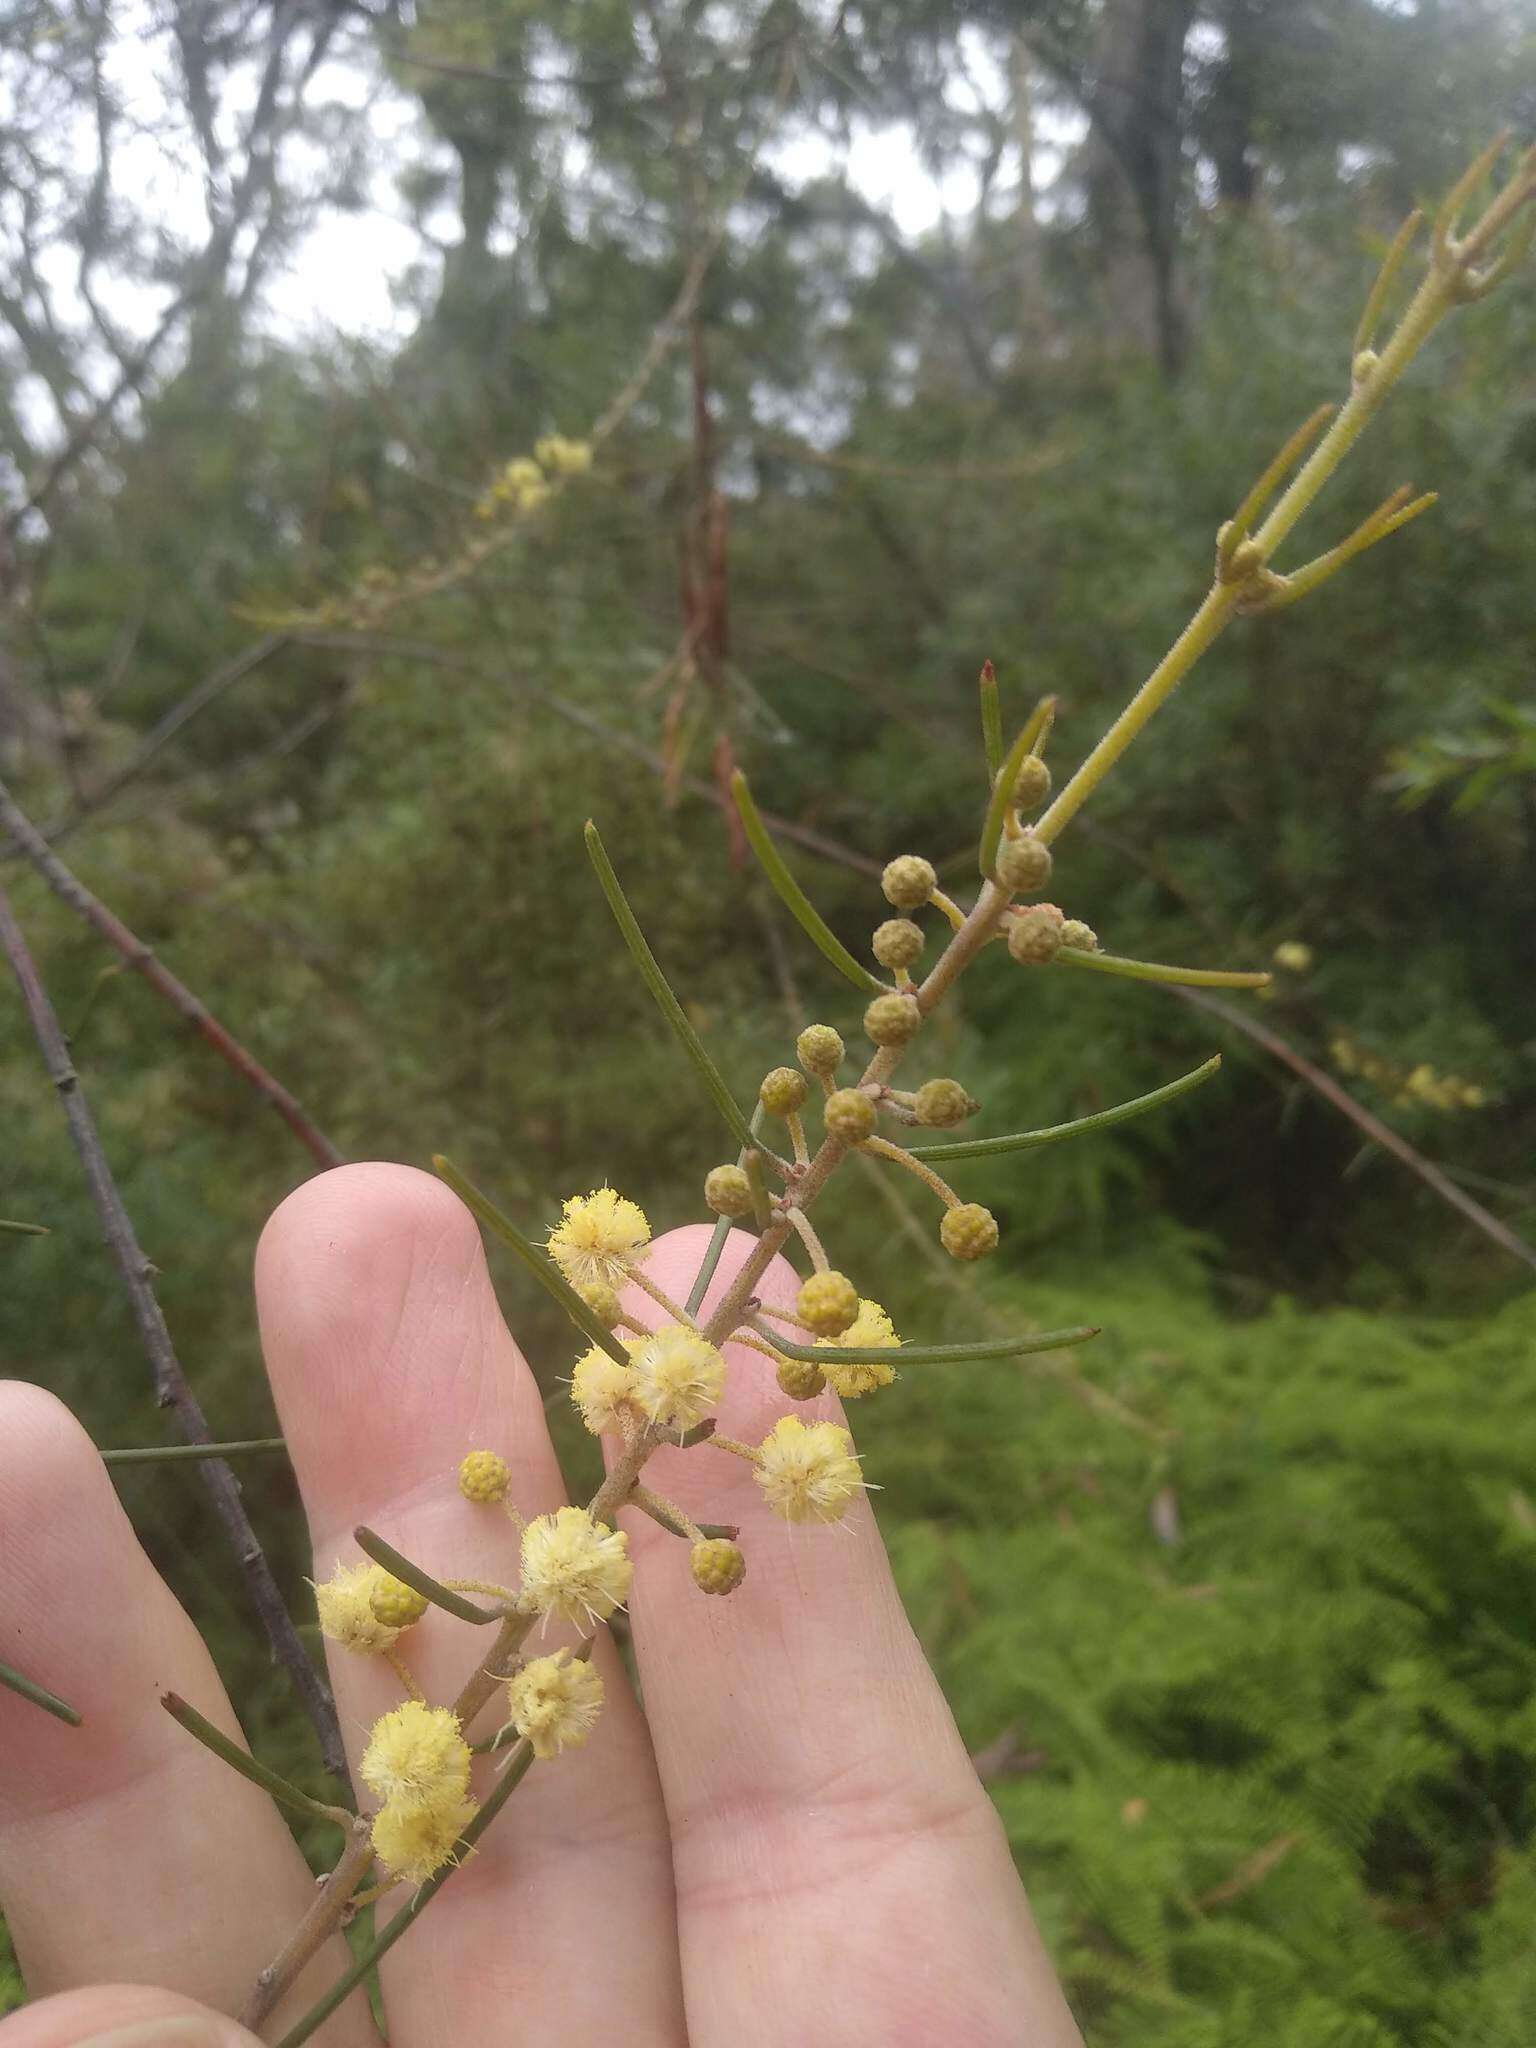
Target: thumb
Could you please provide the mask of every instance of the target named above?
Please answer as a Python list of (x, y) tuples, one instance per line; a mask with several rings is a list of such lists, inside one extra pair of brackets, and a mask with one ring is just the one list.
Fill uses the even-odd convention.
[(27, 2005), (0, 2024), (0, 2048), (263, 2048), (257, 2038), (233, 2020), (172, 1991), (137, 1985), (108, 1985), (68, 1991)]

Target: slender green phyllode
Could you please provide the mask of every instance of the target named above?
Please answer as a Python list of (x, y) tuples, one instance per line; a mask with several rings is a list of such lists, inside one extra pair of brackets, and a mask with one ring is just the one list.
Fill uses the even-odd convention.
[(629, 1366), (629, 1353), (564, 1278), (553, 1262), (443, 1155), (433, 1155), (433, 1168), (469, 1207), (479, 1220), (510, 1248), (536, 1280), (558, 1302), (578, 1327), (620, 1365)]
[(443, 1584), (365, 1525), (354, 1528), (354, 1539), (368, 1557), (418, 1593), (429, 1602), (457, 1618), (475, 1624), (489, 1624), (503, 1618), (497, 1612), (479, 1607)]
[(1219, 1053), (1187, 1074), (1148, 1093), (1101, 1112), (1053, 1126), (1010, 1135), (910, 1148), (912, 1158), (943, 1163), (972, 1158), (993, 1156), (1042, 1147), (1134, 1119), (1190, 1091), (1215, 1075), (1222, 1063)]
[(741, 1146), (750, 1146), (753, 1140), (746, 1120), (666, 980), (642, 932), (617, 877), (595, 824), (589, 820), (584, 828), (588, 853), (625, 942), (653, 997), (693, 1063), (719, 1113)]
[(848, 950), (825, 923), (795, 879), (773, 843), (752, 796), (745, 774), (739, 769), (732, 774), (731, 789), (747, 838), (775, 891), (824, 957), (851, 983), (863, 991), (880, 994), (888, 992), (888, 985), (863, 966)]
[(0, 1662), (0, 1684), (56, 1718), (72, 1726), (80, 1727), (83, 1718), (79, 1712), (57, 1695), (26, 1676), (8, 1664)]

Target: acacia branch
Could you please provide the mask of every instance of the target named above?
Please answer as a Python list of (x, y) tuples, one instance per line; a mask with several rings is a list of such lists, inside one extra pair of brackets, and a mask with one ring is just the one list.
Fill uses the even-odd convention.
[[(204, 1445), (212, 1440), (208, 1424), (181, 1367), (150, 1279), (154, 1269), (142, 1250), (110, 1168), (55, 1011), (4, 889), (0, 886), (0, 944), (16, 976), (46, 1071), (56, 1090), (81, 1162), (107, 1247), (117, 1267), (153, 1373), (157, 1400), (173, 1412), (187, 1441)], [(240, 1488), (228, 1463), (212, 1458), (198, 1468), (234, 1550), (275, 1657), (286, 1667), (318, 1736), (326, 1768), (349, 1786), (344, 1749), (330, 1689), (300, 1642), (264, 1552), (243, 1506)]]
[(213, 1048), (228, 1065), (250, 1084), (276, 1111), (320, 1167), (329, 1168), (343, 1163), (343, 1154), (313, 1122), (296, 1098), (271, 1074), (119, 918), (88, 891), (58, 857), (0, 782), (0, 825), (60, 898), (91, 925)]

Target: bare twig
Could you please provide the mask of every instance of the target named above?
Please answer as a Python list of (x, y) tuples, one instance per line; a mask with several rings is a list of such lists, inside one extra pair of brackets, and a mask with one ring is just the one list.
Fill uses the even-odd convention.
[(308, 1115), (299, 1102), (156, 957), (153, 951), (83, 886), (58, 857), (0, 782), (0, 829), (4, 829), (57, 895), (83, 918), (211, 1045), (223, 1060), (249, 1083), (277, 1112), (319, 1166), (326, 1168), (341, 1164), (344, 1156)]
[[(14, 970), (47, 1073), (58, 1093), (109, 1250), (118, 1269), (153, 1370), (157, 1400), (173, 1412), (184, 1435), (193, 1443), (211, 1442), (211, 1432), (180, 1365), (150, 1280), (153, 1269), (141, 1248), (115, 1182), (53, 1006), (4, 889), (0, 887), (0, 945)], [(217, 1514), (235, 1550), (273, 1653), (289, 1672), (319, 1739), (325, 1764), (345, 1785), (349, 1784), (344, 1749), (329, 1687), (302, 1647), (261, 1546), (242, 1503), (239, 1486), (227, 1462), (213, 1459), (198, 1465)]]
[(324, 1944), (339, 1929), (355, 1888), (373, 1860), (370, 1816), (353, 1820), (345, 1852), (320, 1883), (309, 1908), (274, 1960), (260, 1971), (239, 2015), (242, 2025), (254, 2031), (265, 2020)]
[(1536, 1249), (1464, 1191), (1397, 1132), (1365, 1108), (1352, 1095), (1281, 1036), (1223, 1000), (1192, 988), (1170, 987), (1171, 994), (1220, 1018), (1295, 1072), (1314, 1091), (1363, 1130), (1372, 1141), (1395, 1156), (1437, 1194), (1503, 1250), (1536, 1270)]

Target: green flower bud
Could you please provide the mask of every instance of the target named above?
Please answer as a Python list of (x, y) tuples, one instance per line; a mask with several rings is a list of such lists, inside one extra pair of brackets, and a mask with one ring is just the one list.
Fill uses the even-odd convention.
[(1008, 947), (1013, 958), (1022, 965), (1046, 964), (1054, 959), (1062, 944), (1065, 922), (1059, 908), (1051, 904), (1038, 904), (1012, 918), (1008, 930)]
[(943, 1247), (952, 1256), (963, 1261), (975, 1261), (995, 1250), (999, 1240), (998, 1226), (990, 1211), (978, 1204), (968, 1203), (947, 1209), (941, 1223), (940, 1236)]
[(921, 856), (903, 855), (892, 860), (883, 871), (881, 885), (886, 898), (899, 910), (913, 910), (927, 903), (937, 885), (936, 872), (931, 863)]
[(823, 1024), (813, 1024), (801, 1032), (797, 1040), (796, 1051), (801, 1064), (807, 1072), (821, 1076), (830, 1076), (841, 1063), (845, 1055), (844, 1041), (834, 1028)]
[(871, 942), (874, 956), (881, 965), (890, 969), (909, 968), (921, 957), (925, 944), (925, 938), (921, 928), (909, 919), (892, 919), (884, 922), (875, 931)]
[(869, 1096), (859, 1089), (845, 1088), (834, 1091), (827, 1099), (824, 1109), (824, 1120), (827, 1129), (851, 1144), (861, 1143), (873, 1133), (877, 1120), (875, 1106)]
[(931, 1127), (948, 1128), (960, 1124), (977, 1109), (978, 1104), (957, 1081), (947, 1078), (934, 1078), (925, 1083), (917, 1090), (913, 1105), (919, 1123)]
[(915, 1001), (909, 996), (893, 993), (875, 998), (865, 1011), (864, 1029), (873, 1042), (881, 1046), (900, 1046), (909, 1043), (921, 1026), (922, 1018)]
[(997, 874), (1002, 883), (1013, 893), (1037, 894), (1049, 880), (1054, 865), (1050, 849), (1036, 838), (1032, 831), (1027, 830), (1016, 838), (1005, 838), (1000, 847), (997, 859)]
[(860, 1304), (858, 1293), (846, 1276), (836, 1271), (814, 1273), (802, 1284), (797, 1303), (798, 1313), (806, 1325), (818, 1336), (837, 1337), (858, 1318)]
[(391, 1575), (385, 1575), (370, 1593), (370, 1606), (375, 1619), (386, 1628), (403, 1629), (412, 1625), (426, 1613), (429, 1603), (421, 1593)]
[(806, 1401), (814, 1398), (826, 1388), (826, 1376), (820, 1366), (810, 1361), (785, 1358), (778, 1366), (776, 1376), (779, 1387), (790, 1398), (797, 1401)]
[(1099, 950), (1099, 940), (1093, 929), (1081, 920), (1067, 919), (1061, 927), (1061, 945), (1077, 950), (1093, 952)]
[(746, 1569), (745, 1558), (739, 1546), (728, 1538), (704, 1539), (692, 1546), (690, 1556), (691, 1573), (697, 1586), (705, 1594), (725, 1596), (736, 1590), (744, 1580)]
[(459, 1487), (465, 1498), (476, 1503), (490, 1503), (503, 1500), (511, 1480), (507, 1463), (496, 1453), (486, 1450), (470, 1452), (462, 1461), (459, 1470)]
[(707, 1206), (717, 1215), (733, 1218), (745, 1217), (752, 1212), (753, 1205), (751, 1185), (745, 1170), (733, 1164), (723, 1164), (712, 1169), (706, 1177), (704, 1193)]
[(808, 1097), (808, 1085), (805, 1075), (797, 1069), (785, 1066), (774, 1069), (764, 1079), (760, 1087), (760, 1101), (771, 1114), (787, 1118), (802, 1107)]
[(1014, 784), (1013, 801), (1016, 808), (1022, 811), (1035, 810), (1044, 800), (1051, 790), (1052, 780), (1050, 770), (1042, 758), (1034, 754), (1028, 754), (1021, 764)]

